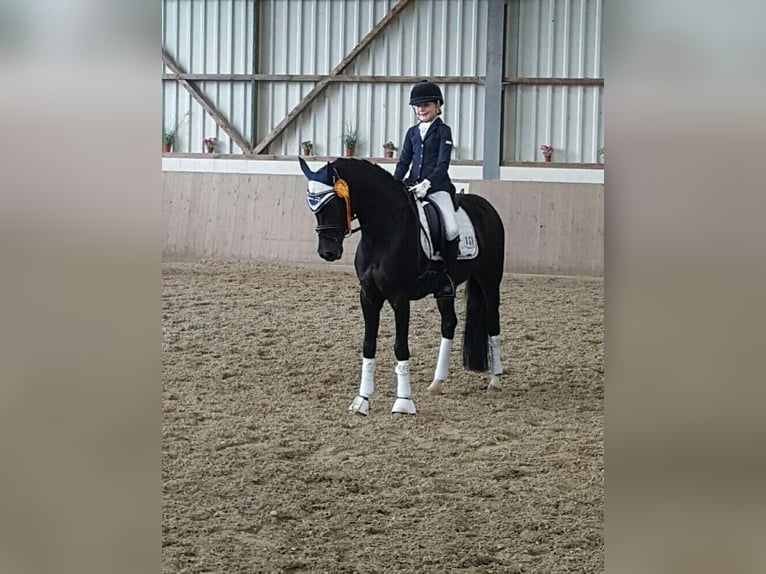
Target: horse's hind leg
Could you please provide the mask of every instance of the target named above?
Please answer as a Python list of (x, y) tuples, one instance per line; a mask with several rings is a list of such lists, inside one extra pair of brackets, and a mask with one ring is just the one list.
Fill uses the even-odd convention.
[(441, 316), (441, 341), (433, 380), (428, 390), (433, 394), (441, 394), (443, 391), (443, 385), (448, 376), (449, 368), (449, 360), (453, 345), (454, 335), (457, 324), (457, 319), (454, 308), (454, 298), (438, 298), (437, 303)]
[(487, 391), (501, 390), (501, 386), (499, 377), (503, 372), (500, 355), (500, 334), (499, 311), (500, 294), (499, 291), (499, 281), (493, 282), (492, 286), (482, 287), (484, 294), (486, 304), (487, 320), (487, 325), (489, 348), (489, 368), (490, 378)]

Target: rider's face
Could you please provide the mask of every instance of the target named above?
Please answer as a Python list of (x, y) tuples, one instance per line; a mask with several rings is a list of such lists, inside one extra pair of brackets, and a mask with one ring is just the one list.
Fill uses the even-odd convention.
[(433, 120), (437, 117), (438, 113), (438, 105), (435, 101), (423, 104), (417, 104), (413, 106), (417, 117), (419, 121), (424, 122), (428, 122)]

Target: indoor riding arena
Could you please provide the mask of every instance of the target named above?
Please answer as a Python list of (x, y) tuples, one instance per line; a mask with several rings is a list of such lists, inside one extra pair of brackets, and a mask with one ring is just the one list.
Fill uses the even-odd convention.
[[(414, 416), (390, 414), (396, 393), (393, 312), (384, 305), (376, 354), (376, 388), (367, 418), (347, 411), (360, 386), (363, 329), (358, 280), (351, 265), (360, 233), (345, 239), (343, 257), (336, 263), (324, 263), (317, 254), (316, 219), (306, 205), (305, 176), (171, 171), (163, 172), (163, 562), (165, 572), (502, 572), (603, 572), (603, 184), (471, 180), (468, 192), (484, 195), (497, 209), (505, 227), (505, 270), (500, 299), (502, 391), (487, 393), (488, 375), (464, 371), (461, 364), (465, 303), (464, 285), (458, 288), (456, 305), (459, 321), (444, 396), (429, 395), (440, 343), (440, 317), (433, 296), (412, 303), (409, 338)], [(280, 162), (299, 173), (297, 160)]]
[(166, 262), (163, 266), (163, 563), (165, 572), (603, 572), (603, 281), (590, 279), (506, 275), (501, 286), (503, 391), (486, 393), (486, 375), (464, 371), (459, 361), (464, 289), (460, 287), (455, 305), (461, 318), (444, 396), (428, 394), (439, 345), (439, 317), (433, 297), (412, 303), (410, 336), (412, 386), (417, 416), (390, 415), (395, 392), (392, 312), (384, 308), (378, 348), (376, 389), (367, 418), (346, 412), (358, 389), (363, 328), (355, 274), (326, 265), (302, 266), (258, 262), (205, 260), (196, 262)]
[[(162, 0), (162, 498), (163, 573), (485, 573), (594, 574), (604, 572), (604, 142), (603, 1), (541, 2), (530, 0)], [(470, 372), (461, 365), (467, 286), (459, 285), (454, 299), (458, 322), (443, 395), (429, 393), (441, 345), (440, 313), (431, 294), (410, 304), (409, 371), (416, 414), (391, 414), (406, 369), (396, 373), (394, 314), (388, 302), (383, 305), (368, 416), (348, 411), (361, 389), (364, 323), (353, 259), (363, 235), (365, 260), (378, 282), (392, 261), (414, 271), (404, 236), (416, 241), (418, 219), (404, 209), (417, 189), (436, 201), (447, 224), (463, 193), (487, 199), (471, 220), (476, 234), (459, 233), (481, 253), (461, 268), (476, 270), (491, 260), (491, 296), (500, 272), (500, 389), (488, 391), (489, 373)], [(372, 245), (403, 249), (380, 257), (365, 250)], [(385, 178), (389, 195), (367, 199), (382, 188), (377, 179)], [(391, 278), (389, 294), (410, 282)], [(352, 164), (360, 168), (356, 180), (341, 169)], [(372, 226), (405, 233), (376, 236)], [(483, 202), (463, 198), (466, 213)], [(318, 233), (333, 245), (318, 250)], [(494, 331), (494, 296), (487, 328)], [(341, 240), (350, 227), (367, 226)]]

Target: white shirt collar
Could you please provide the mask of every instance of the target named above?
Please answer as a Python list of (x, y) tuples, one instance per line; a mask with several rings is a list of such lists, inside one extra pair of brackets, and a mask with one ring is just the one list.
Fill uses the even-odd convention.
[(422, 140), (424, 139), (426, 134), (428, 130), (435, 120), (433, 120), (429, 122), (422, 122), (419, 124), (419, 128), (421, 139)]

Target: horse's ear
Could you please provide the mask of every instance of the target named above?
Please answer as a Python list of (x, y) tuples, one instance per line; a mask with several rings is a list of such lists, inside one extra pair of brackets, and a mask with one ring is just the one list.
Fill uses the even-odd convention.
[(314, 172), (312, 172), (308, 165), (303, 158), (299, 157), (299, 162), (302, 170), (304, 174), (309, 180), (313, 179), (312, 176)]

